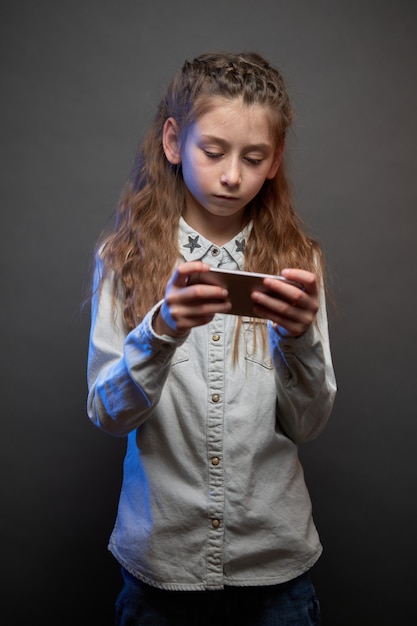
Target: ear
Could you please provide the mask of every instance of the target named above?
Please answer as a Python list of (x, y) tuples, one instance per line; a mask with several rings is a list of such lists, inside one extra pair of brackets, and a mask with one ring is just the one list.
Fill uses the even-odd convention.
[(181, 161), (180, 147), (179, 134), (179, 128), (175, 119), (171, 117), (165, 121), (163, 129), (162, 141), (164, 152), (168, 161), (172, 164), (177, 166)]
[(269, 171), (266, 177), (268, 179), (273, 179), (275, 176), (280, 166), (282, 161), (285, 144), (285, 141), (283, 141), (277, 150), (273, 161)]

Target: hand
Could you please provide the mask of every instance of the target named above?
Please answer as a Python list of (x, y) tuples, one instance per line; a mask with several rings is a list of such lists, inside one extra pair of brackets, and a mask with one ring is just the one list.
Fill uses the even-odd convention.
[(284, 269), (281, 274), (286, 278), (300, 282), (304, 285), (304, 291), (295, 286), (289, 285), (282, 281), (271, 279), (264, 279), (265, 286), (276, 293), (278, 297), (273, 297), (259, 291), (253, 291), (252, 298), (256, 303), (254, 309), (258, 314), (274, 322), (280, 335), (284, 337), (298, 337), (305, 333), (311, 325), (315, 318), (319, 307), (317, 280), (315, 274), (304, 270), (296, 269)]
[(199, 283), (188, 284), (191, 274), (209, 272), (210, 266), (200, 261), (183, 263), (177, 267), (167, 285), (163, 303), (153, 322), (154, 330), (159, 334), (167, 334), (173, 336), (180, 336), (189, 332), (191, 328), (209, 323), (216, 313), (227, 313), (232, 305), (227, 301), (228, 293), (226, 289), (218, 286)]

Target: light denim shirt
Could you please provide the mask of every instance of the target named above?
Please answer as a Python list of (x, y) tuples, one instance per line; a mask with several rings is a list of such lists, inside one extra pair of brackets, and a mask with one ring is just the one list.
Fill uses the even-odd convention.
[[(130, 573), (150, 585), (169, 590), (199, 590), (222, 589), (225, 585), (242, 586), (278, 584), (293, 578), (310, 568), (321, 555), (322, 547), (312, 517), (311, 504), (298, 454), (297, 445), (317, 437), (331, 414), (336, 388), (329, 345), (325, 300), (322, 292), (317, 328), (313, 325), (302, 337), (282, 339), (268, 321), (268, 348), (265, 355), (259, 340), (254, 347), (252, 328), (247, 318), (240, 336), (238, 364), (233, 363), (233, 345), (236, 316), (217, 314), (209, 324), (193, 329), (184, 339), (156, 335), (150, 322), (159, 304), (127, 335), (122, 319), (123, 301), (118, 299), (116, 319), (112, 309), (111, 276), (93, 300), (88, 366), (88, 416), (97, 426), (116, 436), (128, 436), (122, 487), (116, 521), (109, 543), (109, 550)], [(179, 231), (181, 260), (201, 260), (213, 266), (242, 270), (248, 229), (222, 247), (215, 246), (181, 220)]]

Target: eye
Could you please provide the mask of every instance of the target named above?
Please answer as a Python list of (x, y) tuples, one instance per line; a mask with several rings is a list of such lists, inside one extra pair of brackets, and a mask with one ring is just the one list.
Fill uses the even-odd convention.
[(203, 151), (207, 157), (213, 159), (219, 158), (224, 155), (221, 153), (211, 151), (204, 149), (203, 150)]
[(263, 159), (261, 159), (250, 157), (245, 157), (246, 162), (251, 165), (256, 166), (260, 165), (263, 161)]

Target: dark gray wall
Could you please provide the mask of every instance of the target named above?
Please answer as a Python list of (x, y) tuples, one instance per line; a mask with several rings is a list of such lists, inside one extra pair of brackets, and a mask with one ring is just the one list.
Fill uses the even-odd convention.
[(29, 624), (113, 624), (113, 602), (119, 586), (119, 570), (106, 548), (116, 510), (124, 442), (99, 432), (87, 421), (85, 369), (89, 318), (79, 310), (94, 241), (110, 217), (140, 137), (168, 80), (185, 58), (210, 49), (256, 49), (283, 70), (299, 117), (290, 144), (290, 164), (300, 213), (322, 243), (332, 271), (336, 311), (331, 313), (331, 335), (339, 392), (333, 416), (322, 436), (301, 451), (314, 505), (314, 513), (325, 550), (313, 576), (321, 598), (324, 626), (404, 626), (415, 623), (416, 501), (416, 284), (417, 4), (411, 1), (210, 0), (204, 3), (192, 0), (34, 2), (7, 0), (1, 6), (1, 289), (1, 505), (1, 616), (9, 626)]

